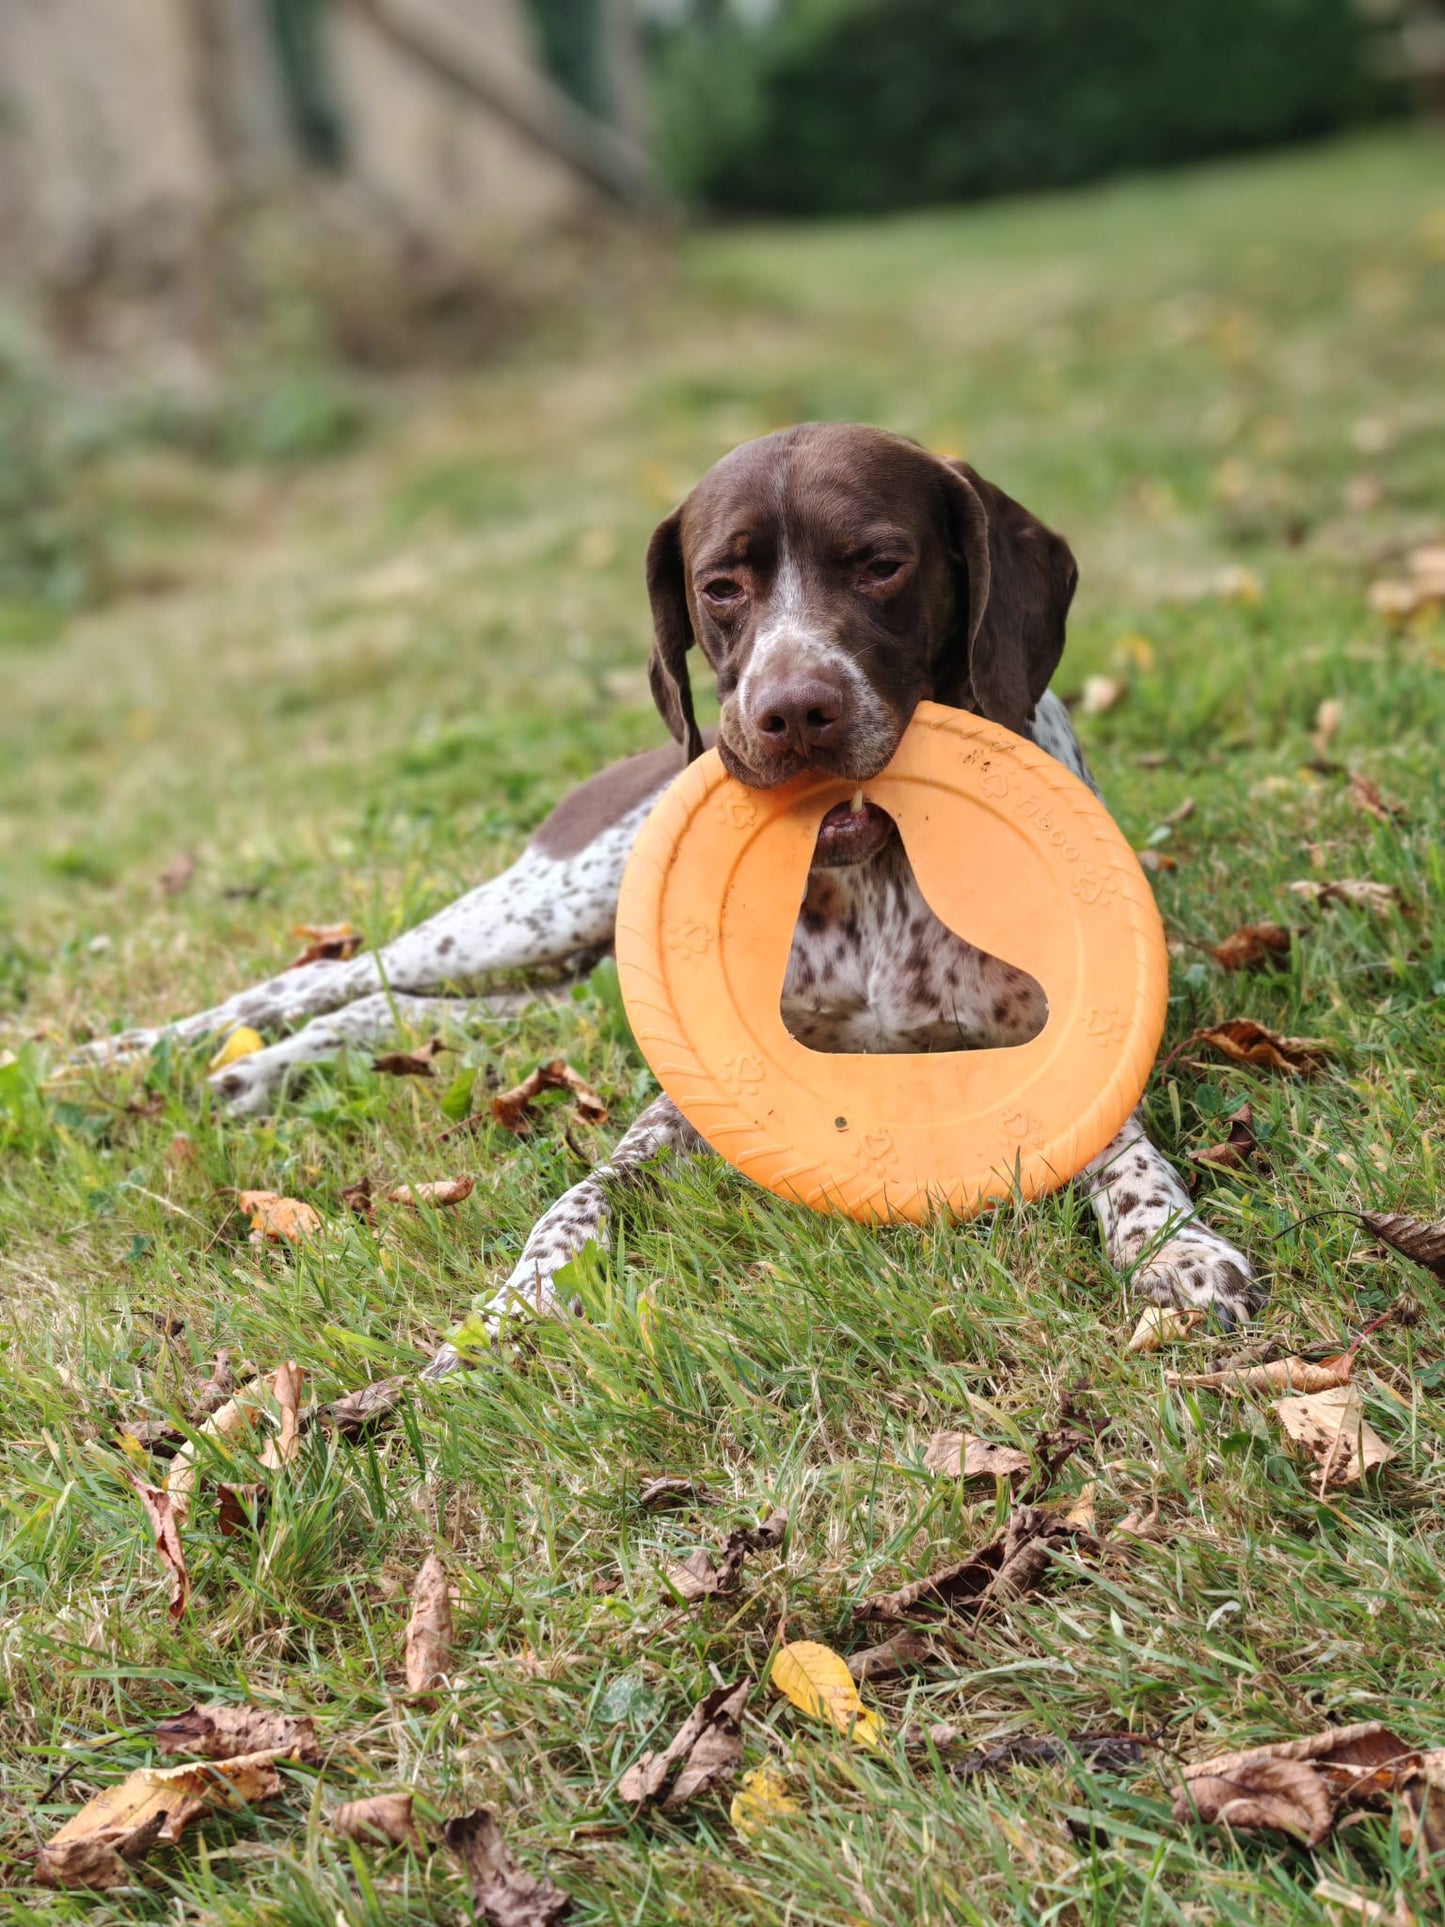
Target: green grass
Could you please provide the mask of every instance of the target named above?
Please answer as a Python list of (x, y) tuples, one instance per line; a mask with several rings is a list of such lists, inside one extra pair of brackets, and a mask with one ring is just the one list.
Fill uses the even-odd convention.
[[(1384, 625), (1364, 591), (1440, 526), (1445, 487), (1445, 188), (1437, 148), (1394, 138), (1065, 197), (882, 223), (699, 236), (634, 292), (486, 373), (372, 398), (370, 437), (324, 462), (212, 466), (205, 451), (118, 441), (96, 459), (87, 500), (165, 564), (79, 614), (18, 631), (0, 655), (0, 1045), (0, 1408), (3, 1412), (0, 1870), (8, 1919), (316, 1924), (465, 1918), (456, 1870), (330, 1844), (318, 1816), (335, 1799), (404, 1784), (429, 1816), (495, 1803), (521, 1856), (576, 1893), (583, 1922), (1323, 1922), (1318, 1873), (1431, 1913), (1443, 1897), (1380, 1819), (1311, 1854), (1273, 1838), (1202, 1836), (1169, 1819), (1170, 1760), (1377, 1715), (1420, 1744), (1445, 1744), (1440, 1562), (1445, 1324), (1438, 1287), (1338, 1217), (1291, 1229), (1303, 1214), (1348, 1203), (1440, 1214), (1445, 954), (1441, 851), (1445, 630)], [(412, 1365), (511, 1264), (535, 1212), (585, 1168), (553, 1111), (536, 1137), (439, 1141), (445, 1087), (339, 1063), (260, 1126), (211, 1111), (200, 1057), (176, 1051), (125, 1074), (50, 1077), (79, 1036), (200, 1006), (292, 955), (291, 923), (345, 917), (380, 941), (502, 863), (573, 778), (660, 735), (646, 696), (642, 548), (655, 519), (728, 445), (795, 417), (868, 417), (963, 453), (1071, 537), (1084, 577), (1061, 687), (1122, 667), (1129, 699), (1081, 729), (1125, 831), (1178, 857), (1155, 881), (1176, 949), (1168, 1049), (1207, 1021), (1239, 1013), (1332, 1042), (1334, 1067), (1306, 1086), (1179, 1058), (1147, 1097), (1158, 1140), (1184, 1158), (1248, 1095), (1264, 1152), (1257, 1170), (1202, 1175), (1200, 1201), (1272, 1281), (1261, 1335), (1279, 1348), (1335, 1344), (1402, 1304), (1361, 1353), (1368, 1414), (1397, 1455), (1374, 1487), (1321, 1503), (1260, 1405), (1165, 1389), (1163, 1364), (1218, 1360), (1215, 1338), (1158, 1358), (1123, 1355), (1133, 1315), (1076, 1196), (964, 1228), (868, 1232), (762, 1200), (720, 1164), (685, 1171), (624, 1213), (617, 1253), (580, 1272), (587, 1320), (539, 1328), (494, 1368), (423, 1391), (369, 1448), (309, 1439), (255, 1535), (221, 1536), (208, 1498), (187, 1531), (196, 1593), (178, 1632), (114, 1435), (117, 1420), (177, 1411), (222, 1343), (266, 1370), (294, 1356), (320, 1399)], [(855, 1646), (850, 1604), (988, 1536), (996, 1504), (922, 1472), (923, 1443), (942, 1424), (1031, 1439), (1073, 1388), (1093, 1436), (1059, 1490), (1096, 1480), (1101, 1523), (1155, 1497), (1168, 1527), (984, 1625), (959, 1667), (875, 1691), (889, 1734), (876, 1759), (835, 1742), (758, 1689), (747, 1760), (790, 1762), (802, 1817), (745, 1849), (717, 1803), (629, 1825), (614, 1783), (716, 1680), (763, 1674), (779, 1631)], [(329, 1759), (276, 1806), (205, 1826), (151, 1863), (157, 1884), (107, 1896), (39, 1891), (28, 1876), (35, 1838), (148, 1756), (148, 1726), (202, 1696), (314, 1711)], [(487, 1028), (444, 1063), (513, 1080), (544, 1055), (569, 1056), (627, 1120), (651, 1088), (601, 984), (559, 1008)], [(1125, 1776), (1030, 1767), (964, 1783), (900, 1747), (904, 1721), (948, 1718), (975, 1740), (1107, 1726), (1159, 1737), (1151, 1763)], [(455, 1689), (431, 1712), (397, 1696), (407, 1588), (427, 1549), (445, 1543), (460, 1592)], [(793, 1510), (785, 1554), (754, 1558), (733, 1600), (679, 1611), (658, 1565), (777, 1502)], [(460, 1210), (350, 1219), (338, 1194), (361, 1174), (411, 1179), (467, 1169), (479, 1183)], [(257, 1253), (226, 1187), (251, 1185), (309, 1198), (329, 1229), (307, 1253)], [(1373, 876), (1406, 892), (1410, 918), (1304, 910), (1284, 885), (1305, 876)], [(1228, 978), (1196, 947), (1271, 915), (1301, 931), (1285, 969)], [(1408, 806), (1399, 828), (1360, 815), (1339, 775), (1308, 770), (1317, 705), (1345, 704), (1330, 755)], [(705, 1518), (641, 1513), (638, 1484), (657, 1472), (695, 1473), (726, 1496)], [(182, 850), (198, 859), (188, 891), (163, 897), (156, 876)], [(1094, 1848), (1070, 1836), (1066, 1813), (1094, 1816)]]

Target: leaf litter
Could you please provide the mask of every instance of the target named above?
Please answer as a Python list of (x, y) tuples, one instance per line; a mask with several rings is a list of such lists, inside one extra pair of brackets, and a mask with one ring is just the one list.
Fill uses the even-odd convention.
[(931, 1438), (923, 1459), (924, 1468), (938, 1475), (963, 1479), (1009, 1478), (1029, 1472), (1031, 1463), (1026, 1453), (1015, 1447), (989, 1443), (965, 1431), (938, 1431)]
[(783, 1543), (789, 1516), (786, 1510), (776, 1510), (758, 1526), (738, 1528), (728, 1535), (719, 1558), (716, 1562), (706, 1548), (699, 1548), (684, 1560), (670, 1564), (665, 1571), (665, 1578), (687, 1603), (732, 1592), (736, 1587), (748, 1553), (777, 1549)]
[(505, 1841), (491, 1811), (481, 1808), (447, 1821), (442, 1831), (445, 1844), (458, 1857), (467, 1873), (477, 1919), (490, 1927), (550, 1927), (573, 1911), (573, 1899), (549, 1880), (536, 1878), (520, 1866)]
[(743, 1760), (741, 1721), (753, 1683), (746, 1679), (737, 1684), (719, 1686), (698, 1703), (665, 1749), (645, 1752), (621, 1777), (617, 1789), (620, 1799), (639, 1806), (653, 1805), (670, 1812), (732, 1780)]
[(882, 1728), (878, 1713), (864, 1707), (846, 1661), (837, 1652), (815, 1641), (798, 1641), (784, 1644), (775, 1656), (769, 1675), (772, 1688), (806, 1713), (830, 1725), (855, 1744), (872, 1747), (880, 1743)]
[(584, 1123), (599, 1125), (607, 1121), (608, 1112), (602, 1101), (574, 1068), (560, 1058), (540, 1065), (521, 1083), (494, 1096), (491, 1102), (491, 1116), (496, 1123), (517, 1135), (527, 1135), (532, 1128), (531, 1109), (537, 1098), (550, 1091), (570, 1091), (576, 1099), (577, 1114)]
[(434, 1036), (425, 1043), (412, 1050), (397, 1050), (378, 1054), (372, 1058), (372, 1069), (384, 1075), (430, 1077), (436, 1076), (435, 1061), (438, 1056), (451, 1048)]
[(405, 1635), (405, 1677), (408, 1694), (425, 1695), (444, 1684), (454, 1643), (454, 1634), (450, 1587), (445, 1567), (435, 1553), (430, 1553), (421, 1568), (411, 1595), (411, 1611)]

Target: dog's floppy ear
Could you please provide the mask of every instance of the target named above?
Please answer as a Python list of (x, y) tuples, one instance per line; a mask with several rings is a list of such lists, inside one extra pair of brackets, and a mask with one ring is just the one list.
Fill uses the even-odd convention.
[(686, 653), (695, 640), (686, 596), (681, 543), (681, 509), (676, 510), (655, 529), (647, 550), (646, 577), (654, 624), (654, 642), (647, 672), (654, 701), (675, 740), (684, 743), (687, 763), (701, 754), (704, 746), (695, 716)]
[(971, 702), (983, 715), (1018, 733), (1025, 728), (1063, 653), (1067, 614), (1078, 579), (1077, 565), (1066, 542), (965, 462), (943, 462), (955, 565), (960, 577), (959, 630), (939, 666), (937, 694), (942, 701)]

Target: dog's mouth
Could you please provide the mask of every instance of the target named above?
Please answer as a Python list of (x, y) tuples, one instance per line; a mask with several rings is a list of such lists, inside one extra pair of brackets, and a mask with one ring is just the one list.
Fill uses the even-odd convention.
[(892, 817), (864, 797), (860, 789), (852, 798), (831, 808), (820, 822), (813, 858), (813, 867), (840, 867), (860, 863), (872, 857), (898, 832)]

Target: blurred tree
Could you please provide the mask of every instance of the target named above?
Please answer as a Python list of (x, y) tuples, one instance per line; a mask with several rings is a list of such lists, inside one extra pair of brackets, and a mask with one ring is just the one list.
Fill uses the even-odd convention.
[(708, 25), (695, 4), (657, 32), (659, 148), (675, 182), (690, 198), (721, 209), (838, 214), (1063, 184), (1113, 172), (1174, 164), (1211, 154), (1316, 136), (1377, 113), (1390, 96), (1365, 61), (1366, 28), (1354, 0), (949, 0), (783, 0), (770, 10), (735, 3)]

